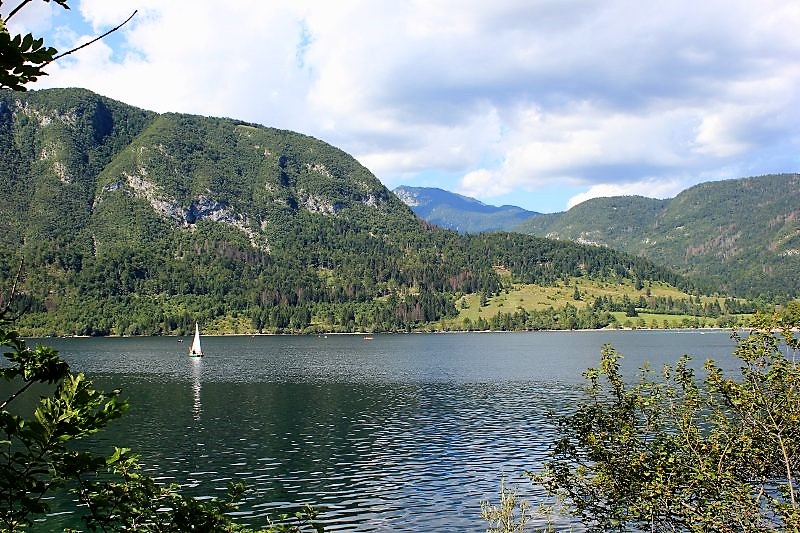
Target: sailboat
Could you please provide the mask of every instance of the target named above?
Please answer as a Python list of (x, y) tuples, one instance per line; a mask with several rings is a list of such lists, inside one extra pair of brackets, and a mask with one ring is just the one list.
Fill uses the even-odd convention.
[(202, 357), (203, 355), (201, 346), (199, 329), (199, 325), (196, 321), (194, 338), (188, 354), (192, 357)]

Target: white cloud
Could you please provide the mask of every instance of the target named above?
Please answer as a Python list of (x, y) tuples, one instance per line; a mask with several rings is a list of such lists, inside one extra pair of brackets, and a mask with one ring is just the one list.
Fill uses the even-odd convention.
[[(26, 5), (23, 9), (17, 12), (8, 23), (10, 33), (23, 35), (31, 33), (38, 37), (41, 34), (51, 29), (56, 8), (60, 10), (63, 8), (50, 5), (43, 2), (36, 2)], [(5, 21), (8, 16), (11, 12), (19, 3), (12, 3), (6, 2), (0, 9), (0, 16)]]
[(499, 179), (496, 171), (481, 168), (470, 172), (465, 175), (461, 181), (459, 193), (471, 197), (483, 197), (481, 198), (501, 196), (510, 192), (511, 188), (501, 180)]
[(97, 45), (52, 68), (48, 85), (78, 85), (148, 109), (229, 116), (315, 135), (355, 155), (388, 184), (413, 183), (416, 173), (464, 176), (459, 189), (479, 192), (482, 199), (516, 189), (537, 190), (558, 183), (587, 188), (639, 182), (648, 178), (686, 183), (739, 168), (761, 173), (784, 170), (788, 160), (799, 167), (800, 119), (800, 43), (793, 33), (800, 24), (800, 4), (792, 0), (767, 0), (757, 3), (710, 0), (701, 4), (684, 0), (657, 5), (620, 0), (598, 3), (585, 0), (393, 2), (386, 0), (344, 0), (336, 2), (240, 0), (223, 6), (210, 0), (81, 0), (77, 10), (96, 33), (119, 23), (136, 8), (140, 14), (106, 48)]
[(96, 33), (102, 32), (121, 23), (126, 19), (135, 11), (140, 11), (142, 18), (146, 17), (148, 13), (158, 6), (153, 1), (117, 0), (110, 2), (107, 0), (80, 0), (79, 10), (84, 19), (92, 25), (93, 29)]
[(587, 200), (600, 197), (627, 196), (635, 195), (661, 199), (673, 197), (686, 187), (683, 181), (678, 180), (662, 181), (654, 179), (647, 179), (641, 181), (630, 183), (608, 183), (594, 184), (585, 192), (574, 196), (569, 199), (566, 207), (569, 209)]

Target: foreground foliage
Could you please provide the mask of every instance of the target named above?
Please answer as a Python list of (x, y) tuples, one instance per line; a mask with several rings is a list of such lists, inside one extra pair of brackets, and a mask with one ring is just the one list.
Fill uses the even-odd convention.
[[(800, 464), (800, 365), (796, 359), (800, 343), (789, 328), (798, 324), (788, 313), (782, 322), (761, 317), (749, 335), (733, 335), (738, 344), (733, 355), (741, 361), (740, 373), (730, 375), (712, 360), (704, 363), (705, 377), (699, 381), (687, 355), (672, 366), (665, 366), (659, 377), (652, 369), (644, 368), (638, 381), (631, 385), (624, 380), (619, 363), (621, 356), (610, 346), (604, 347), (599, 368), (587, 370), (588, 396), (572, 415), (558, 419), (560, 436), (544, 469), (530, 476), (590, 531), (627, 531), (632, 529), (658, 531), (797, 531), (800, 526), (800, 497), (797, 477)], [(775, 325), (784, 328), (781, 334), (773, 332)]]
[[(5, 20), (0, 16), (0, 88), (8, 88), (20, 91), (26, 91), (24, 84), (35, 81), (40, 77), (47, 74), (42, 69), (56, 58), (57, 51), (54, 47), (46, 46), (42, 38), (37, 39), (31, 34), (11, 36), (5, 23), (29, 2), (21, 2), (16, 8), (11, 10)], [(55, 3), (69, 10), (66, 0), (55, 0)]]
[[(85, 375), (71, 372), (67, 363), (51, 348), (39, 346), (31, 350), (0, 314), (0, 346), (10, 350), (4, 354), (6, 364), (0, 371), (1, 378), (14, 388), (0, 407), (0, 532), (22, 531), (51, 510), (48, 501), (60, 491), (70, 490), (77, 497), (86, 527), (92, 531), (180, 532), (187, 531), (250, 531), (232, 521), (230, 513), (236, 510), (235, 502), (243, 496), (244, 487), (236, 484), (231, 486), (225, 499), (198, 500), (181, 495), (177, 486), (163, 486), (141, 472), (137, 458), (126, 449), (117, 448), (108, 456), (92, 451), (82, 440), (104, 428), (107, 424), (123, 415), (128, 404), (120, 398), (120, 391), (105, 393), (97, 390)], [(313, 520), (315, 515), (312, 509), (304, 509), (294, 514), (279, 517), (279, 524), (265, 530), (271, 532), (299, 531), (307, 529), (323, 530)], [(32, 412), (25, 413), (20, 399), (43, 389), (47, 391), (34, 405)]]
[[(55, 48), (46, 43), (44, 38), (36, 38), (30, 33), (23, 35), (19, 34), (12, 36), (8, 28), (8, 24), (14, 16), (20, 13), (30, 4), (31, 0), (19, 0), (16, 6), (9, 9), (4, 19), (0, 15), (0, 89), (10, 89), (16, 91), (27, 91), (25, 85), (37, 81), (40, 77), (48, 75), (43, 69), (55, 61), (93, 44), (119, 29), (134, 17), (135, 13), (121, 24), (101, 35), (87, 42), (69, 50), (60, 52)], [(47, 3), (51, 2), (65, 9), (69, 10), (68, 0), (43, 0)], [(0, 6), (4, 3), (0, 0)]]

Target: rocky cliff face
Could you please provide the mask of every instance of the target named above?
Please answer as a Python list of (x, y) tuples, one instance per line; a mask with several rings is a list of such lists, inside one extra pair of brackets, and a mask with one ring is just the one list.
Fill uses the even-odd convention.
[[(366, 169), (345, 153), (312, 137), (230, 120), (175, 114), (154, 114), (81, 90), (50, 90), (26, 93), (0, 92), (0, 190), (11, 200), (0, 217), (1, 222), (13, 227), (12, 240), (19, 243), (47, 234), (94, 253), (107, 247), (116, 236), (108, 227), (140, 225), (141, 217), (158, 219), (159, 231), (193, 231), (200, 222), (213, 222), (237, 231), (256, 249), (267, 253), (278, 235), (288, 230), (302, 216), (334, 218), (341, 216), (369, 225), (398, 216), (413, 224), (413, 215)], [(142, 232), (128, 232), (130, 239), (148, 239)]]

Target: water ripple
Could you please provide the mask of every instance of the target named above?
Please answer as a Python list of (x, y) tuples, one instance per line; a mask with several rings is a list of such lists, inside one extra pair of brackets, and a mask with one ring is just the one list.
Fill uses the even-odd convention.
[[(219, 496), (229, 481), (244, 481), (250, 488), (237, 516), (254, 527), (266, 525), (267, 517), (290, 502), (314, 504), (327, 531), (484, 531), (479, 515), (481, 499), (496, 500), (501, 474), (518, 485), (522, 496), (534, 496), (522, 473), (540, 465), (554, 439), (554, 427), (546, 413), (568, 411), (581, 395), (582, 371), (597, 361), (602, 343), (626, 341), (631, 349), (668, 347), (668, 359), (695, 348), (691, 343), (669, 345), (663, 336), (612, 337), (604, 334), (540, 335), (445, 335), (377, 336), (368, 344), (355, 337), (209, 338), (205, 345), (208, 357), (191, 361), (173, 339), (84, 339), (80, 342), (62, 341), (60, 347), (76, 369), (90, 372), (105, 389), (123, 386), (134, 402), (130, 414), (99, 437), (101, 443), (130, 446), (145, 458), (147, 471), (162, 481), (180, 483), (192, 495), (205, 498)], [(706, 334), (703, 347), (729, 352), (731, 342)], [(624, 359), (625, 372), (634, 372), (642, 358)]]

